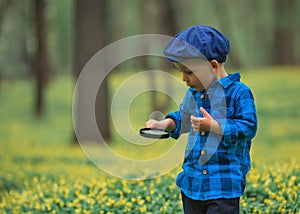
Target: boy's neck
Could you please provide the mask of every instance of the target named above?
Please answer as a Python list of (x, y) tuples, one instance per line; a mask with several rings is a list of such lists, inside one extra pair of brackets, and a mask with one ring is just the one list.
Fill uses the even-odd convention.
[(219, 80), (227, 76), (228, 76), (228, 75), (224, 67), (225, 66), (220, 66), (217, 71), (216, 73), (217, 75), (217, 79)]

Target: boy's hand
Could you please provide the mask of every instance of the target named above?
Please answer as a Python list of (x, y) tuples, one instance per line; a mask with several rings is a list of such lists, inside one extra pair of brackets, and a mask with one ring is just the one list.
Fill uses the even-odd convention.
[(196, 117), (192, 115), (191, 116), (191, 125), (193, 129), (193, 131), (197, 132), (202, 131), (212, 131), (216, 133), (221, 135), (222, 134), (222, 130), (218, 122), (212, 118), (210, 114), (202, 107), (200, 107), (200, 111), (202, 112), (203, 116), (204, 117)]
[(151, 119), (147, 121), (145, 125), (146, 128), (151, 128), (164, 129), (166, 128), (165, 123), (163, 121), (159, 121), (152, 119)]
[(176, 125), (173, 119), (169, 118), (159, 121), (152, 119), (148, 120), (145, 125), (146, 128), (153, 128), (166, 130), (173, 131), (176, 127)]

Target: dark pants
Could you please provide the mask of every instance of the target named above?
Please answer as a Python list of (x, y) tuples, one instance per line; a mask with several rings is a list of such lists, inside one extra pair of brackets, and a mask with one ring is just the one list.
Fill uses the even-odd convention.
[(182, 192), (181, 192), (184, 211), (185, 214), (239, 214), (239, 199), (241, 198), (226, 199), (224, 198), (212, 200), (202, 201), (194, 200), (189, 198)]

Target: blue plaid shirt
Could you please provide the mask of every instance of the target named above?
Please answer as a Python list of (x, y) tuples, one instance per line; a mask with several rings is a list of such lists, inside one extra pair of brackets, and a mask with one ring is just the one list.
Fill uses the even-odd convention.
[[(176, 129), (171, 133), (171, 137), (177, 139), (183, 133), (189, 132), (184, 161), (182, 166), (183, 170), (178, 176), (176, 183), (184, 194), (195, 200), (207, 200), (221, 198), (234, 198), (239, 197), (243, 194), (246, 183), (246, 175), (250, 168), (250, 155), (251, 139), (255, 136), (257, 128), (257, 120), (254, 99), (251, 90), (244, 84), (240, 82), (240, 73), (234, 73), (212, 83), (208, 90), (201, 92), (197, 92), (194, 88), (189, 88), (178, 111), (168, 114), (165, 118), (172, 118), (176, 124)], [(201, 105), (219, 123), (223, 131), (223, 135), (218, 135), (213, 132), (194, 132), (191, 126), (190, 119), (190, 115), (202, 117), (200, 110)]]

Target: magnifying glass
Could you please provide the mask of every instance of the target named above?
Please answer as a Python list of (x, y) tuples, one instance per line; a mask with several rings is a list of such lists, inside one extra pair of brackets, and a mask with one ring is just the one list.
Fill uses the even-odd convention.
[(143, 128), (139, 130), (140, 135), (147, 138), (151, 138), (162, 139), (169, 138), (170, 134), (169, 135), (169, 131), (161, 129), (151, 128)]

